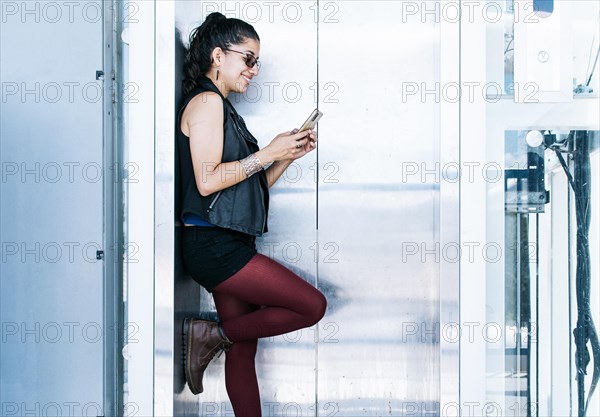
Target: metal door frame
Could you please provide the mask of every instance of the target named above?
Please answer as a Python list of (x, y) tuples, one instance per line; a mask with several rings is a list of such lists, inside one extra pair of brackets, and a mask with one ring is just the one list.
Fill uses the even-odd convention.
[[(439, 289), (440, 297), (439, 347), (440, 351), (440, 415), (451, 415), (460, 404), (461, 385), (460, 381), (462, 350), (460, 341), (454, 337), (455, 332), (461, 328), (460, 280), (461, 268), (460, 262), (441, 256), (440, 261)], [(440, 225), (439, 240), (441, 248), (456, 246), (461, 244), (460, 228), (461, 212), (460, 206), (461, 182), (440, 178), (440, 198), (439, 219)], [(440, 167), (460, 167), (461, 159), (461, 125), (460, 120), (461, 102), (440, 100)], [(460, 85), (461, 78), (461, 56), (456, 53), (460, 46), (461, 38), (461, 24), (444, 19), (440, 19), (440, 82), (441, 86), (452, 85)], [(443, 10), (450, 6), (459, 8), (459, 0), (439, 0)], [(445, 294), (451, 294), (445, 302), (444, 298)]]
[(123, 345), (124, 322), (123, 299), (123, 263), (123, 195), (122, 191), (123, 167), (123, 152), (120, 137), (121, 114), (118, 110), (119, 103), (116, 99), (119, 95), (116, 81), (118, 44), (116, 34), (117, 11), (116, 0), (109, 2), (102, 2), (103, 16), (103, 138), (104, 181), (103, 186), (103, 237), (104, 253), (103, 286), (104, 349), (103, 372), (104, 400), (103, 409), (105, 415), (120, 415), (123, 409), (123, 359), (121, 352)]

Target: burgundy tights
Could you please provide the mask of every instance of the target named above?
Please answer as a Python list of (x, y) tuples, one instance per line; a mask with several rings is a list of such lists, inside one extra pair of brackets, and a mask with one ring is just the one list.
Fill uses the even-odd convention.
[(326, 305), (326, 299), (320, 291), (283, 266), (263, 255), (257, 253), (247, 265), (231, 277), (214, 288), (213, 295), (218, 314), (225, 334), (233, 343), (226, 355), (225, 368), (226, 386), (236, 417), (260, 417), (262, 413), (254, 360), (257, 349), (258, 338), (279, 335), (314, 325), (324, 316)]

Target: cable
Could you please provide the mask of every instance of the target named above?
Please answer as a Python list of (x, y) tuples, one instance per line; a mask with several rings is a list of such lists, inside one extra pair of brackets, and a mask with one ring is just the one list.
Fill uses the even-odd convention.
[(504, 54), (506, 55), (509, 51), (513, 51), (515, 49), (510, 49), (510, 47), (512, 43), (514, 40), (514, 36), (511, 36), (510, 40), (507, 45)]
[[(576, 338), (578, 329), (582, 333), (579, 337), (583, 351), (578, 355), (576, 351), (576, 358), (585, 362), (585, 367), (578, 372), (578, 384), (581, 388), (579, 392), (579, 413), (586, 417), (588, 408), (600, 377), (600, 341), (593, 320), (590, 304), (591, 282), (591, 268), (589, 242), (589, 236), (591, 209), (591, 166), (589, 152), (589, 139), (587, 131), (580, 131), (576, 138), (574, 157), (574, 175), (577, 188), (575, 192), (576, 204), (577, 236), (577, 250), (576, 283), (581, 287), (577, 290), (578, 312), (578, 322), (575, 330)], [(593, 374), (587, 398), (584, 402), (584, 381), (585, 369), (590, 360), (590, 356), (587, 347), (588, 340), (591, 344), (593, 359)]]
[(590, 83), (594, 73), (596, 66), (598, 62), (598, 59), (600, 55), (600, 47), (599, 45), (598, 51), (596, 55), (594, 65), (590, 74), (588, 80), (586, 84), (586, 88)]
[[(593, 51), (596, 35), (596, 31), (595, 29), (594, 34), (590, 48), (590, 52), (589, 56), (588, 63), (585, 74), (587, 75), (589, 72), (590, 63)], [(596, 28), (598, 28), (598, 24), (600, 21), (600, 13), (599, 13), (595, 27)], [(589, 78), (589, 79), (586, 85), (587, 86), (589, 86), (589, 82), (591, 81), (591, 74)], [(596, 57), (596, 63), (598, 59), (598, 54)], [(591, 73), (592, 75), (594, 71), (594, 70), (593, 68)], [(600, 53), (600, 49), (599, 47), (599, 51)], [(595, 65), (594, 63), (594, 67), (595, 69)]]
[[(574, 175), (572, 176), (564, 159), (558, 149), (554, 149), (568, 178), (574, 193), (576, 210), (577, 233), (576, 280), (577, 320), (576, 327), (573, 332), (576, 347), (575, 358), (575, 363), (577, 371), (578, 401), (578, 413), (579, 417), (585, 417), (593, 395), (600, 379), (600, 340), (593, 321), (590, 303), (591, 281), (591, 268), (589, 242), (591, 191), (591, 168), (589, 152), (589, 140), (587, 131), (571, 131), (569, 135), (569, 141), (574, 141)], [(593, 373), (589, 391), (586, 400), (585, 391), (585, 377), (587, 373), (587, 366), (593, 357)], [(593, 352), (591, 358), (587, 346), (589, 341)]]

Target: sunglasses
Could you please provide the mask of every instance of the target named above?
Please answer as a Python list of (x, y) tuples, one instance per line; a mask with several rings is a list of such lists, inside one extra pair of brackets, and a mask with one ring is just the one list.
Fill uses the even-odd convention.
[(250, 68), (252, 68), (256, 65), (259, 70), (260, 70), (261, 65), (258, 59), (253, 56), (255, 55), (245, 53), (243, 52), (225, 48), (222, 50), (234, 52), (241, 54), (245, 56), (245, 64)]

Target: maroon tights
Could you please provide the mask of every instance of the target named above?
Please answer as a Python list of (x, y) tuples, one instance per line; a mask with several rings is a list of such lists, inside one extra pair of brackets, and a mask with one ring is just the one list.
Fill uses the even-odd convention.
[(263, 255), (257, 254), (238, 272), (214, 288), (213, 295), (224, 333), (233, 343), (226, 355), (225, 368), (226, 386), (236, 417), (261, 417), (261, 407), (259, 391), (254, 362), (257, 346), (258, 338), (279, 335), (314, 325), (323, 317), (326, 307), (326, 299), (320, 291), (283, 266)]

